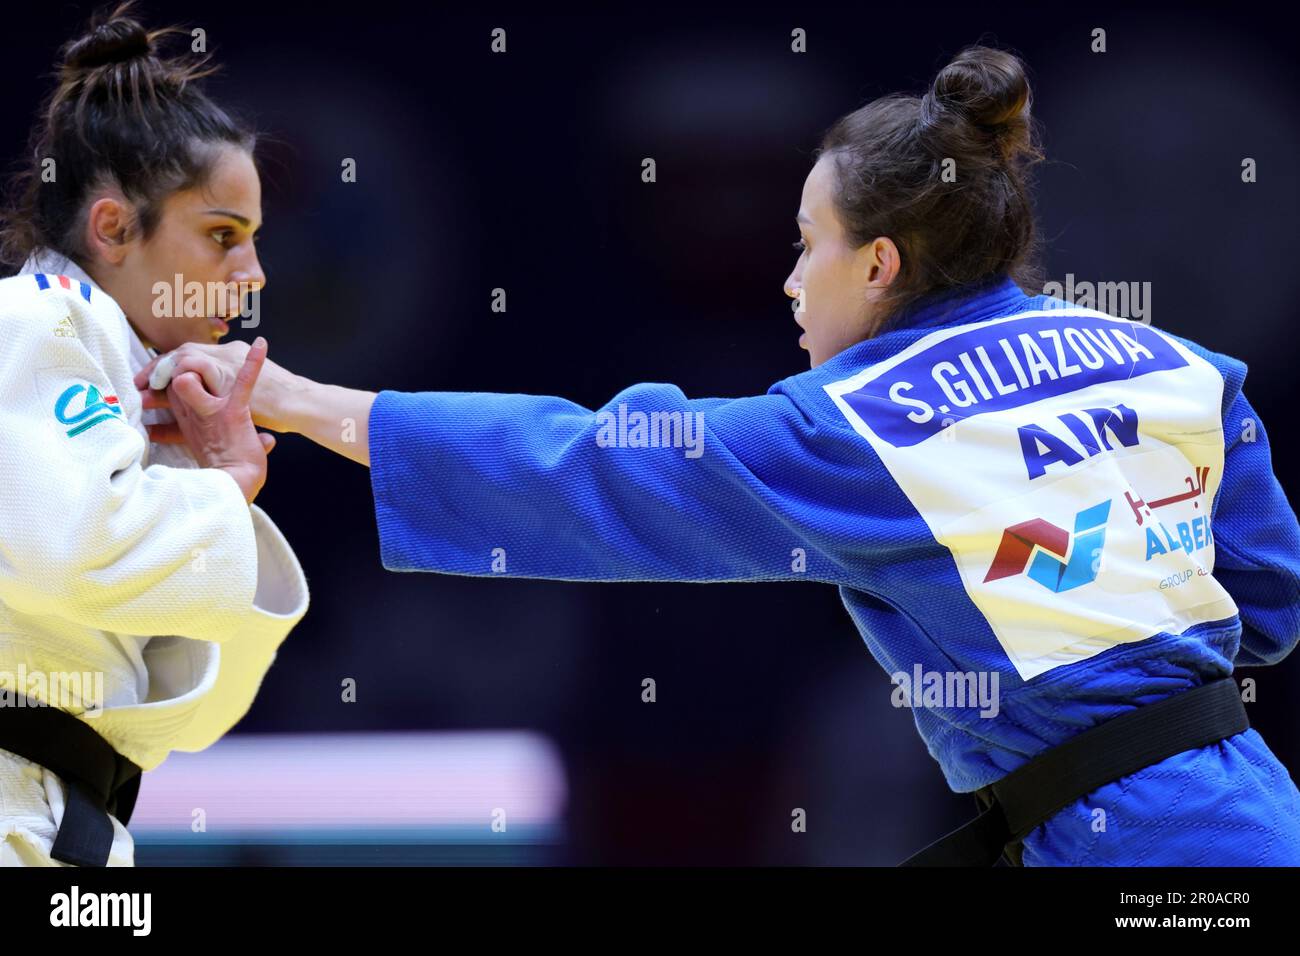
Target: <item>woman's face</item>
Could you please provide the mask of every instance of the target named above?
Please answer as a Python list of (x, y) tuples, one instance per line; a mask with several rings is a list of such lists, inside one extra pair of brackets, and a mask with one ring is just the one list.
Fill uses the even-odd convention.
[(115, 299), (145, 343), (166, 352), (186, 342), (212, 343), (220, 340), (239, 319), (243, 296), (266, 284), (253, 240), (262, 218), (260, 181), (250, 154), (236, 146), (221, 147), (209, 180), (204, 186), (174, 193), (164, 200), (158, 225), (148, 239), (139, 238), (138, 230), (128, 230), (118, 248), (110, 248), (111, 261), (97, 259), (95, 280)]
[(795, 322), (805, 330), (798, 343), (809, 352), (811, 367), (815, 367), (852, 345), (869, 338), (877, 324), (875, 303), (880, 292), (897, 273), (897, 251), (892, 241), (882, 236), (856, 250), (849, 245), (833, 203), (834, 171), (832, 156), (824, 153), (811, 170), (804, 185), (800, 208), (796, 220), (801, 236), (799, 257), (785, 284), (785, 293), (795, 299)]

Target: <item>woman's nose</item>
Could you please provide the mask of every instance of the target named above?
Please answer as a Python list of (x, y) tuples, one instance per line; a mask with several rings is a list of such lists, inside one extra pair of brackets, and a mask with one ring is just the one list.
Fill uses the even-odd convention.
[(267, 281), (255, 251), (250, 253), (250, 259), (241, 265), (232, 275), (232, 280), (240, 285), (241, 290), (246, 289), (250, 291), (261, 291), (265, 286)]

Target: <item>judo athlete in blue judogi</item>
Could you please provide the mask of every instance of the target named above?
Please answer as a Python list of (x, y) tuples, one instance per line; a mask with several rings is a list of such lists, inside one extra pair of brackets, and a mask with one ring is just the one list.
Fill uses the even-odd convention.
[[(489, 575), (498, 557), (511, 576), (592, 581), (820, 581), (835, 584), (874, 656), (889, 673), (998, 673), (1000, 693), (996, 717), (977, 708), (913, 707), (918, 729), (954, 791), (976, 791), (1089, 727), (1231, 674), (1235, 665), (1276, 664), (1296, 645), (1300, 528), (1271, 470), (1267, 435), (1242, 392), (1243, 364), (1147, 326), (1024, 296), (1009, 279), (917, 311), (906, 326), (854, 346), (817, 368), (782, 381), (758, 398), (688, 400), (672, 385), (630, 387), (597, 413), (556, 398), (509, 395), (380, 392), (369, 417), (370, 465), (383, 564), (390, 569)], [(1169, 758), (1074, 800), (1023, 840), (1025, 864), (1300, 865), (1300, 792), (1256, 731), (1248, 731)], [(623, 410), (637, 422), (704, 419), (703, 454), (630, 442), (603, 447), (597, 436)], [(1253, 441), (1241, 438), (1242, 423), (1254, 423)]]
[[(1246, 365), (1160, 329), (1046, 296), (1027, 296), (1015, 279), (1028, 246), (1025, 196), (1011, 181), (1029, 102), (1018, 60), (980, 47), (952, 61), (925, 96), (873, 102), (833, 127), (803, 191), (799, 261), (787, 282), (813, 366), (754, 397), (689, 399), (671, 384), (637, 384), (594, 411), (560, 398), (510, 394), (361, 392), (310, 383), (268, 363), (254, 398), (253, 416), (369, 464), (383, 566), (392, 570), (588, 581), (817, 581), (835, 585), (873, 655), (906, 691), (918, 730), (954, 791), (981, 793), (979, 823), (917, 862), (991, 863), (1001, 855), (1023, 865), (1300, 865), (1300, 791), (1244, 715), (1233, 667), (1279, 663), (1300, 638), (1300, 526), (1271, 468), (1269, 437), (1242, 391)], [(987, 156), (959, 158), (964, 190), (922, 195), (930, 166), (906, 173), (917, 142), (937, 157), (982, 143)], [(214, 347), (182, 347), (173, 361), (219, 390), (239, 360)], [(862, 309), (926, 273), (927, 261), (957, 282), (927, 285), (905, 305), (857, 325)], [(879, 225), (855, 188), (895, 204), (895, 220)], [(347, 446), (334, 433), (347, 417), (369, 426), (361, 441)], [(976, 685), (997, 687), (995, 707), (950, 694)], [(884, 163), (897, 177), (866, 174)]]

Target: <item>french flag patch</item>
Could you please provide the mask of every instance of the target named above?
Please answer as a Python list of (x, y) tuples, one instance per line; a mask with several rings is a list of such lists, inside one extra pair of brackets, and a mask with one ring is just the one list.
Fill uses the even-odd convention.
[[(35, 279), (40, 290), (49, 290), (52, 286), (52, 280), (58, 283), (62, 288), (71, 290), (75, 281), (64, 275), (48, 276), (44, 274), (35, 274)], [(85, 282), (76, 282), (82, 296), (87, 302), (91, 302), (91, 286)]]

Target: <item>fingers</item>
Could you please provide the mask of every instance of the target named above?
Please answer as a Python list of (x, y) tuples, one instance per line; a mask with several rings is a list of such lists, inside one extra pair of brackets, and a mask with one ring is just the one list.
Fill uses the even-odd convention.
[(176, 396), (198, 415), (208, 417), (222, 408), (224, 404), (223, 400), (207, 392), (199, 375), (194, 372), (185, 372), (173, 378), (169, 391), (174, 390)]
[[(223, 386), (226, 380), (220, 365), (208, 357), (197, 353), (173, 353), (176, 357), (172, 365), (171, 379), (187, 371), (197, 373), (200, 377), (204, 387), (211, 395), (220, 396), (224, 390)], [(153, 388), (152, 380), (140, 389), (142, 408), (170, 408), (170, 400), (165, 385), (161, 388)]]
[(161, 423), (147, 426), (150, 441), (162, 444), (185, 444), (185, 438), (179, 426), (174, 423)]
[(166, 392), (147, 389), (139, 391), (142, 409), (170, 408), (170, 401)]
[(149, 387), (156, 390), (165, 389), (170, 383), (176, 371), (176, 353), (169, 353), (161, 358), (154, 368), (148, 383)]
[(134, 383), (138, 390), (143, 390), (147, 387), (150, 376), (154, 368), (163, 356), (159, 355), (150, 360), (134, 377)]
[(250, 348), (230, 394), (230, 399), (245, 406), (250, 406), (253, 392), (257, 379), (264, 365), (268, 350), (268, 344), (264, 336), (258, 336)]
[(139, 391), (151, 386), (161, 391), (168, 382), (155, 383), (150, 380), (170, 367), (172, 377), (185, 370), (196, 371), (200, 373), (208, 390), (214, 394), (224, 394), (248, 346), (241, 342), (231, 342), (218, 345), (190, 342), (186, 342), (171, 351), (156, 356), (134, 375), (133, 380)]
[[(178, 424), (174, 423), (159, 423), (146, 426), (150, 442), (162, 444), (187, 444), (183, 433)], [(267, 432), (259, 432), (258, 436), (264, 451), (268, 456), (278, 443), (277, 438), (274, 434)]]
[(211, 394), (221, 396), (225, 390), (226, 379), (220, 365), (210, 357), (196, 352), (175, 353), (176, 358), (174, 366), (173, 377), (187, 371), (199, 374), (207, 391)]

